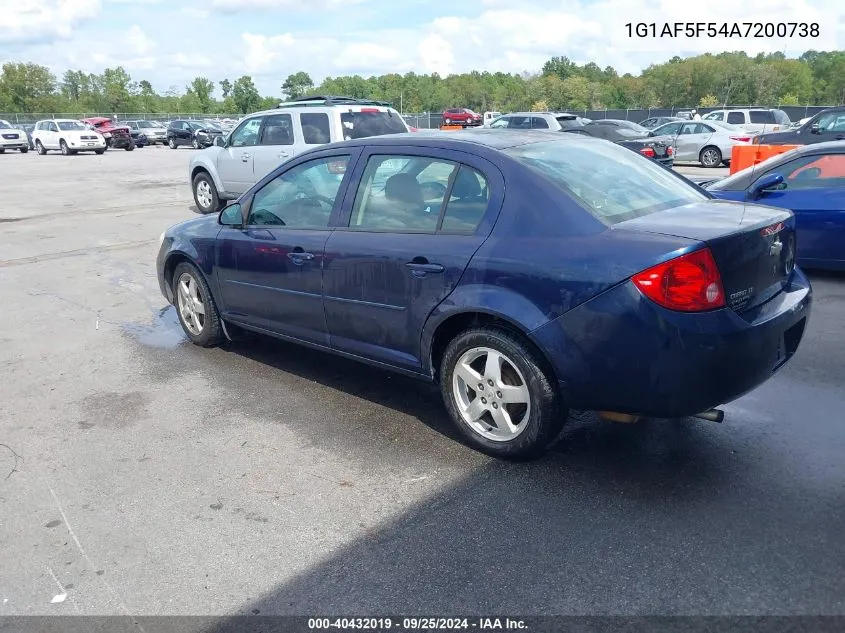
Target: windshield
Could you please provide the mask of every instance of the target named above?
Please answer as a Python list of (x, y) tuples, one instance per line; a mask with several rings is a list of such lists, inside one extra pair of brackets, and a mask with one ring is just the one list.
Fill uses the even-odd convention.
[(11, 125), (5, 121), (0, 120), (0, 129), (11, 129)]
[(518, 146), (504, 151), (511, 157), (546, 177), (575, 199), (588, 211), (603, 223), (610, 225), (663, 210), (707, 200), (708, 196), (695, 186), (680, 179), (663, 167), (644, 157), (625, 148), (608, 143), (588, 142), (575, 144), (564, 141), (553, 141)]
[(83, 131), (88, 129), (83, 123), (74, 121), (61, 121), (57, 123), (60, 130), (67, 131)]
[(213, 131), (222, 131), (222, 129), (220, 125), (213, 121), (207, 121), (203, 123), (203, 125), (206, 129)]
[(159, 126), (149, 121), (138, 121), (137, 123), (137, 127), (146, 129), (159, 127)]
[(630, 121), (620, 121), (619, 127), (622, 128), (634, 131), (641, 135), (646, 135), (650, 132), (648, 129), (634, 122)]
[(400, 133), (404, 133), (408, 131), (402, 118), (397, 114), (386, 111), (363, 111), (359, 112), (341, 112), (341, 120), (344, 131), (344, 136), (346, 140)]
[(734, 190), (734, 184), (746, 178), (750, 173), (755, 172), (764, 173), (773, 166), (782, 162), (785, 155), (792, 152), (785, 152), (771, 157), (761, 162), (734, 173), (711, 184), (707, 185), (707, 190), (725, 190), (730, 191)]
[(730, 131), (736, 132), (740, 132), (743, 130), (737, 126), (723, 121), (717, 120), (708, 120), (707, 123), (715, 127), (724, 129)]
[(651, 131), (638, 125), (635, 128), (622, 126), (616, 127), (613, 131), (614, 135), (620, 137), (631, 139), (636, 139), (646, 137)]

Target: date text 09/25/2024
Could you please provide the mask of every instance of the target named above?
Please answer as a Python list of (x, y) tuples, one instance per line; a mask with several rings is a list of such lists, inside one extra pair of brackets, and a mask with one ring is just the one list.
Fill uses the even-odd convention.
[(713, 38), (793, 38), (820, 38), (819, 23), (791, 22), (736, 22), (732, 23), (698, 22), (650, 23), (641, 22), (624, 24), (628, 38), (698, 38), (702, 37)]

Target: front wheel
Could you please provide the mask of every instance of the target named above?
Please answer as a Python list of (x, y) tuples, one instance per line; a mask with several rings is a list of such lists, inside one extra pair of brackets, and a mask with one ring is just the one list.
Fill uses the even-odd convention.
[(168, 140), (168, 145), (170, 148), (171, 149), (177, 149), (177, 146), (174, 139), (172, 138)]
[(28, 152), (29, 151), (29, 147), (28, 146), (24, 146), (19, 149), (20, 153), (24, 154)]
[(204, 172), (200, 172), (193, 180), (193, 190), (195, 202), (200, 213), (205, 214), (213, 213), (219, 210), (220, 206), (219, 196), (211, 176)]
[(134, 150), (136, 146), (134, 142), (130, 141), (128, 145), (124, 148), (126, 151), (132, 151)]
[(451, 341), (444, 354), (440, 371), (440, 386), (445, 405), (458, 429), (475, 448), (496, 457), (511, 459), (525, 459), (541, 454), (559, 434), (567, 417), (567, 410), (561, 403), (552, 373), (544, 368), (542, 360), (519, 336), (498, 329), (482, 328), (464, 332)]
[(46, 148), (45, 148), (40, 140), (37, 140), (35, 144), (37, 153), (40, 155), (45, 155), (46, 153)]
[(444, 120), (445, 125), (450, 125), (451, 123), (451, 119), (447, 117)]
[(197, 150), (200, 149), (200, 146), (198, 141), (196, 137), (195, 136), (192, 140), (192, 145), (193, 149)]
[(207, 284), (203, 276), (196, 267), (189, 263), (183, 262), (177, 266), (174, 272), (172, 289), (178, 316), (183, 329), (190, 341), (196, 345), (204, 347), (210, 347), (219, 344), (223, 339), (223, 332), (219, 314)]
[(67, 156), (71, 155), (71, 151), (67, 144), (64, 140), (60, 140), (60, 150), (62, 155)]
[(720, 166), (722, 159), (721, 151), (715, 147), (709, 146), (702, 149), (700, 156), (700, 162), (704, 167), (711, 168)]

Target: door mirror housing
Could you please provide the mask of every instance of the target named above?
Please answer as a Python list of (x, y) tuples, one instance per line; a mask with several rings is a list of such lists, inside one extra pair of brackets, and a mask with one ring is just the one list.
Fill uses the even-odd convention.
[(810, 132), (813, 134), (820, 134), (820, 127), (818, 123), (813, 123), (810, 128)]
[(780, 174), (776, 173), (772, 173), (764, 176), (754, 183), (750, 192), (750, 198), (756, 200), (763, 196), (765, 192), (774, 190), (785, 189), (786, 185), (784, 181), (784, 177)]
[(244, 222), (242, 205), (236, 202), (225, 207), (220, 213), (218, 217), (218, 223), (223, 226), (238, 227), (242, 227)]
[(225, 148), (226, 146), (226, 142), (224, 137), (222, 136), (216, 136), (214, 139), (213, 144), (216, 146)]

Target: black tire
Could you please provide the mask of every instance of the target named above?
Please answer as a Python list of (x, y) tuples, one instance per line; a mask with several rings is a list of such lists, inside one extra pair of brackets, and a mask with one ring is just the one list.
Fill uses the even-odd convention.
[[(201, 172), (193, 179), (192, 186), (193, 195), (197, 208), (201, 214), (209, 214), (218, 212), (222, 205), (215, 185), (210, 175), (206, 172)], [(198, 194), (198, 186), (203, 182), (207, 183), (209, 187), (212, 200), (211, 204), (207, 207), (203, 206), (200, 201)]]
[(71, 155), (73, 153), (72, 152), (63, 138), (60, 141), (60, 150), (62, 155), (67, 156)]
[(200, 145), (196, 137), (195, 136), (192, 140), (192, 145), (193, 149), (197, 150), (200, 149)]
[(29, 147), (27, 146), (23, 147), (22, 147), (19, 149), (20, 153), (24, 154), (28, 152), (29, 151)]
[(45, 147), (43, 145), (39, 139), (35, 144), (37, 153), (40, 155), (45, 155), (47, 151)]
[(95, 154), (100, 155), (104, 154), (106, 150), (106, 148), (102, 148), (100, 149), (95, 149)]
[(130, 141), (126, 146), (124, 149), (127, 151), (132, 151), (134, 150), (136, 146), (134, 142)]
[(720, 167), (723, 159), (721, 152), (716, 146), (706, 146), (701, 151), (699, 157), (699, 161), (703, 167), (710, 168)]
[(4, 154), (5, 152), (5, 148), (0, 148), (0, 154)]
[[(442, 396), (447, 410), (458, 429), (473, 447), (495, 457), (507, 459), (530, 459), (544, 452), (560, 433), (568, 415), (568, 411), (561, 401), (553, 373), (545, 367), (545, 363), (519, 336), (506, 331), (492, 328), (480, 328), (462, 332), (450, 342), (444, 353), (440, 369), (440, 383)], [(489, 348), (504, 355), (507, 359), (524, 377), (529, 396), (529, 407), (528, 418), (522, 431), (511, 440), (499, 441), (485, 437), (471, 427), (463, 418), (459, 411), (453, 386), (453, 377), (456, 364), (463, 354), (475, 348)]]
[(177, 146), (173, 138), (170, 138), (168, 141), (168, 146), (171, 147), (169, 148), (174, 150), (177, 149)]
[[(180, 323), (187, 337), (193, 344), (203, 347), (214, 347), (224, 340), (224, 335), (220, 317), (212, 295), (203, 275), (194, 265), (187, 262), (182, 262), (175, 268), (172, 279), (173, 300)], [(197, 283), (200, 297), (205, 313), (201, 329), (199, 334), (191, 331), (191, 327), (185, 320), (182, 313), (179, 284), (184, 275), (189, 275)]]

